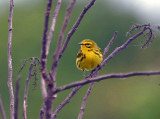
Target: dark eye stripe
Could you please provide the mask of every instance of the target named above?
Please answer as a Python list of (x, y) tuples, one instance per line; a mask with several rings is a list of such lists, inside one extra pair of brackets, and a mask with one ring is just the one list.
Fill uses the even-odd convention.
[(87, 48), (91, 48), (91, 44), (90, 43), (86, 43), (85, 45)]
[(84, 45), (88, 48), (92, 48), (91, 47), (90, 45), (86, 45), (86, 44)]

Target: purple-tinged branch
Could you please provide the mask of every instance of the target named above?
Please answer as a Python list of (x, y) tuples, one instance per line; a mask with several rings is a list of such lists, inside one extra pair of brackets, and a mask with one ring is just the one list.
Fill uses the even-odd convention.
[(149, 37), (143, 45), (142, 48), (145, 48), (154, 38), (153, 30), (149, 27), (147, 29), (150, 31), (147, 33), (148, 37)]
[(48, 84), (47, 91), (47, 96), (44, 103), (45, 103), (46, 109), (45, 108), (46, 119), (50, 119), (51, 117), (52, 112), (53, 110), (53, 106), (54, 98), (58, 97), (56, 96), (58, 95), (52, 95), (52, 94), (56, 88), (56, 78), (57, 66), (59, 61), (58, 57), (59, 58), (60, 51), (58, 50), (61, 49), (62, 44), (64, 35), (68, 24), (69, 22), (70, 16), (72, 9), (73, 8), (76, 1), (77, 0), (72, 0), (67, 10), (67, 11), (63, 25), (60, 33), (59, 38), (57, 45), (56, 50), (53, 56), (53, 62), (52, 67), (49, 74), (51, 82)]
[(91, 92), (94, 85), (94, 82), (92, 82), (89, 87), (84, 98), (83, 99), (82, 103), (78, 117), (78, 119), (82, 119), (82, 118), (84, 114), (85, 107), (89, 96)]
[(19, 102), (19, 93), (20, 83), (19, 85), (21, 78), (19, 75), (16, 81), (16, 85), (15, 94), (15, 108), (14, 119), (18, 119), (18, 112), (19, 106), (18, 108)]
[(47, 6), (45, 14), (44, 29), (43, 31), (42, 42), (41, 57), (41, 73), (43, 78), (48, 85), (50, 82), (49, 78), (48, 77), (46, 65), (47, 63), (47, 36), (49, 21), (50, 15), (52, 3), (52, 0), (48, 0)]
[(34, 66), (35, 62), (34, 58), (30, 66), (29, 70), (28, 79), (26, 80), (26, 84), (24, 96), (23, 109), (23, 118), (26, 119), (27, 119), (27, 100), (28, 96), (29, 84), (30, 80), (32, 76), (32, 70)]
[(127, 36), (137, 29), (141, 30), (139, 29), (145, 29), (145, 31), (148, 30), (149, 32), (147, 34), (149, 37), (142, 46), (142, 48), (146, 47), (146, 45), (148, 45), (152, 40), (153, 38), (154, 40), (154, 36), (153, 31), (150, 24), (144, 24), (142, 25), (138, 24), (134, 24), (133, 26), (132, 24), (131, 30), (130, 28), (129, 32), (127, 32), (126, 36), (127, 34)]
[(1, 96), (0, 97), (0, 112), (2, 116), (2, 119), (7, 119), (6, 116), (5, 112), (2, 101)]
[(103, 59), (104, 59), (110, 48), (112, 44), (116, 38), (118, 33), (116, 30), (112, 38), (104, 50), (103, 55)]
[(52, 17), (52, 21), (49, 34), (47, 38), (46, 51), (46, 52), (47, 57), (49, 53), (49, 49), (52, 38), (55, 30), (56, 22), (59, 11), (62, 3), (62, 0), (58, 0), (57, 3), (57, 4)]
[(61, 58), (61, 57), (66, 49), (71, 38), (75, 32), (82, 20), (87, 11), (93, 6), (96, 0), (91, 0), (87, 6), (85, 6), (82, 12), (75, 23), (72, 28), (69, 32), (63, 46), (61, 50), (59, 58)]
[(41, 78), (41, 91), (43, 99), (45, 99), (47, 97), (47, 93), (46, 88), (45, 81), (41, 75), (42, 80)]
[(141, 35), (146, 31), (146, 27), (144, 27), (140, 32), (133, 36), (128, 39), (124, 44), (119, 47), (118, 47), (105, 59), (103, 61), (100, 65), (101, 68), (104, 67), (109, 60), (113, 58), (112, 57), (116, 55), (117, 53), (126, 48), (127, 48), (128, 45), (134, 40)]
[(13, 35), (12, 28), (13, 30), (12, 25), (13, 11), (13, 7), (14, 5), (13, 0), (10, 0), (10, 6), (9, 17), (8, 22), (9, 26), (9, 30), (8, 43), (8, 85), (10, 96), (10, 118), (13, 119), (14, 119), (14, 96), (12, 82), (13, 78), (12, 75), (13, 77), (12, 60), (11, 52), (12, 40), (12, 33)]
[(99, 76), (94, 78), (88, 78), (90, 79), (75, 82), (62, 86), (56, 89), (57, 90), (53, 93), (57, 93), (62, 91), (65, 90), (78, 86), (82, 86), (92, 82), (98, 82), (102, 80), (105, 80), (115, 78), (124, 78), (136, 76), (145, 76), (156, 75), (160, 75), (160, 71), (148, 71), (144, 72), (138, 72), (122, 73), (114, 73), (112, 74)]
[(60, 51), (64, 37), (66, 29), (68, 25), (70, 18), (71, 13), (76, 1), (77, 0), (72, 0), (68, 8), (67, 9), (66, 15), (64, 21), (62, 28), (59, 35), (59, 39), (57, 45), (56, 50), (53, 56), (53, 61), (54, 59), (50, 73), (50, 77), (51, 77), (53, 83), (53, 87), (56, 88), (56, 83), (55, 79), (56, 75), (57, 67), (59, 61), (59, 57)]
[(65, 105), (70, 102), (71, 99), (81, 87), (82, 86), (78, 86), (74, 88), (63, 102), (60, 104), (59, 105), (56, 109), (52, 116), (52, 119), (55, 119), (56, 118), (58, 114)]
[[(98, 66), (95, 70), (94, 69), (90, 75), (96, 74), (98, 71), (108, 63), (108, 60), (109, 62), (112, 58), (113, 57), (122, 50), (126, 48), (127, 48), (128, 45), (134, 40), (138, 37), (142, 35), (142, 33), (143, 35), (145, 31), (149, 29), (147, 28), (150, 28), (150, 26), (151, 25), (140, 25), (136, 26), (134, 28), (134, 25), (132, 29), (131, 27), (131, 29), (127, 34), (127, 35), (131, 33), (132, 33), (133, 30), (143, 28), (142, 30), (135, 35), (131, 37), (122, 45), (116, 48), (107, 58), (103, 60), (99, 67)], [(149, 34), (150, 32), (151, 29), (149, 30)]]

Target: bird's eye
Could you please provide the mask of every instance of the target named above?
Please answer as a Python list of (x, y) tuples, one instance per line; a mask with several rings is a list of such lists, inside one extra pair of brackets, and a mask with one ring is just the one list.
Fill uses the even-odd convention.
[(90, 49), (91, 45), (90, 43), (86, 43), (85, 45), (88, 49), (89, 47)]

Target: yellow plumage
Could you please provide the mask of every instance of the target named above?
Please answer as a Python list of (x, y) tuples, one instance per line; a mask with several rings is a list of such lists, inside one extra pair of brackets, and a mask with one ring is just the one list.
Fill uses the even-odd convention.
[(77, 56), (76, 62), (77, 68), (83, 71), (86, 70), (91, 70), (93, 69), (101, 63), (103, 59), (102, 52), (101, 50), (94, 41), (87, 39), (85, 40), (84, 40), (80, 43), (81, 47), (81, 48), (78, 53)]

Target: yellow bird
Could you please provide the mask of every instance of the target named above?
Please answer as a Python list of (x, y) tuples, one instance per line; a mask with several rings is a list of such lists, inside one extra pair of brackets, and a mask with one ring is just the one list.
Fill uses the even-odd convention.
[(84, 72), (86, 70), (91, 70), (93, 69), (101, 63), (103, 59), (102, 52), (101, 50), (95, 42), (89, 39), (86, 39), (84, 40), (80, 43), (78, 44), (81, 45), (81, 49), (79, 51), (77, 55), (76, 64), (78, 69), (82, 70)]

